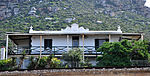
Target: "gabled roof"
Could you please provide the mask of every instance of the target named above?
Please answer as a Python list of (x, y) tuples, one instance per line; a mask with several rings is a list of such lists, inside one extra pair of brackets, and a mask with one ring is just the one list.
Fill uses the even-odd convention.
[(29, 33), (32, 34), (121, 34), (122, 32), (119, 26), (117, 31), (89, 31), (89, 29), (86, 29), (82, 27), (79, 27), (79, 25), (74, 23), (74, 24), (71, 25), (71, 27), (66, 27), (66, 29), (61, 29), (61, 31), (34, 31), (32, 25), (30, 28)]
[(23, 36), (27, 35), (25, 36), (29, 35), (27, 36), (36, 35), (59, 35), (74, 34), (78, 35), (82, 34), (89, 35), (102, 34), (102, 35), (105, 34), (107, 35), (108, 34), (125, 35), (123, 36), (139, 36), (142, 34), (140, 33), (122, 33), (121, 28), (120, 30), (120, 26), (119, 25), (117, 31), (91, 31), (88, 29), (82, 28), (84, 27), (79, 27), (79, 25), (75, 23), (70, 26), (72, 27), (69, 27), (69, 26), (64, 29), (61, 29), (61, 31), (37, 31), (33, 30), (33, 28), (31, 25), (29, 32), (30, 33), (26, 33), (12, 32), (8, 32), (5, 34), (10, 35), (18, 35)]
[(25, 33), (13, 32), (9, 32), (5, 33), (10, 36), (8, 37), (15, 42), (14, 43), (18, 45), (25, 44), (29, 44), (31, 37), (32, 36), (37, 36), (44, 35), (42, 36), (51, 35), (69, 35), (67, 34), (72, 35), (83, 35), (81, 34), (88, 35), (120, 35), (123, 37), (121, 38), (128, 39), (132, 39), (139, 40), (141, 37), (141, 33), (122, 33), (121, 29), (120, 28), (119, 26), (117, 30), (118, 31), (91, 31), (88, 29), (82, 28), (84, 27), (79, 27), (79, 25), (77, 24), (72, 24), (71, 27), (66, 27), (66, 29), (62, 29), (61, 31), (34, 31), (32, 25), (30, 28), (29, 33)]

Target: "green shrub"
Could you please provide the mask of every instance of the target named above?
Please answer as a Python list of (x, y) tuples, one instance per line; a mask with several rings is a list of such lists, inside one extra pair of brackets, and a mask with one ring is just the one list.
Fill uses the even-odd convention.
[(85, 59), (84, 63), (82, 62), (80, 63), (81, 67), (92, 67), (92, 65), (89, 61), (88, 59)]
[(61, 63), (60, 59), (56, 58), (52, 58), (51, 61), (51, 65), (50, 63), (51, 67), (52, 68), (57, 68), (61, 67)]
[(0, 70), (9, 70), (16, 69), (16, 62), (15, 58), (10, 58), (6, 60), (0, 60)]
[(148, 48), (149, 46), (147, 41), (135, 41), (131, 42), (133, 43), (131, 50), (131, 59), (134, 60), (147, 60), (149, 57), (150, 59), (149, 54), (150, 56)]
[(40, 57), (36, 58), (34, 57), (30, 57), (29, 61), (30, 60), (29, 66), (28, 64), (28, 69), (37, 69), (50, 68), (57, 68), (61, 67), (61, 61), (59, 59), (55, 58), (50, 55), (51, 56), (46, 57), (48, 56), (41, 57), (40, 59)]
[[(130, 57), (129, 56), (130, 54), (124, 46), (120, 44), (122, 43), (119, 42), (115, 42), (111, 43), (104, 43), (104, 45), (103, 45), (97, 50), (103, 52), (104, 53), (102, 57), (99, 57), (98, 64), (98, 66), (105, 66), (103, 67), (108, 66), (130, 66), (131, 62), (130, 64)], [(106, 46), (107, 45), (109, 46)]]
[(83, 55), (82, 57), (83, 51), (82, 50), (78, 48), (73, 48), (75, 49), (72, 49), (67, 52), (63, 53), (62, 57), (64, 57), (62, 58), (69, 63), (67, 64), (72, 66), (70, 67), (79, 67), (79, 64), (82, 60)]
[(96, 65), (99, 66), (104, 66), (102, 67), (109, 66), (131, 66), (131, 60), (146, 60), (150, 59), (150, 54), (148, 52), (148, 42), (146, 41), (132, 41), (124, 40), (120, 42), (111, 42), (113, 43), (106, 42), (96, 51), (103, 52), (103, 55), (101, 57), (97, 57), (98, 64)]
[(35, 69), (36, 64), (37, 66), (38, 59), (34, 58), (36, 57), (31, 56), (29, 59), (30, 62), (28, 66), (26, 67), (29, 69)]

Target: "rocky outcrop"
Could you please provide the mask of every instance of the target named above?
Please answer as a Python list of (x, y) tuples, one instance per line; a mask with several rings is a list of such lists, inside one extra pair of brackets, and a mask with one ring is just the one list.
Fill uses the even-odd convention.
[(127, 11), (132, 12), (137, 14), (142, 15), (146, 17), (150, 18), (150, 14), (149, 11), (150, 13), (150, 8), (144, 6), (144, 5), (146, 1), (147, 0), (96, 0), (95, 3), (97, 8), (103, 7), (105, 14), (109, 14), (110, 16), (114, 16), (115, 14), (115, 12), (120, 11)]
[(26, 0), (0, 0), (0, 20), (10, 17), (13, 15), (15, 15), (19, 14), (20, 11), (18, 10), (20, 10), (19, 5), (19, 3), (21, 3), (25, 1), (28, 1)]
[[(100, 8), (104, 9), (100, 12), (104, 12), (104, 14), (107, 14), (111, 16), (115, 16), (118, 10), (119, 11), (127, 11), (132, 12), (137, 14), (142, 15), (146, 17), (150, 18), (150, 8), (144, 6), (144, 5), (146, 1), (147, 0), (94, 0), (95, 2), (95, 8)], [(25, 12), (20, 10), (21, 9), (22, 9), (20, 6), (21, 3), (28, 1), (33, 1), (31, 0), (1, 0), (0, 3), (0, 20), (16, 15), (22, 12)], [(45, 12), (56, 12), (61, 8), (57, 7), (39, 7), (41, 8), (37, 8), (37, 11), (41, 11), (41, 14), (45, 14), (46, 13), (42, 11), (45, 10), (47, 11)], [(37, 4), (42, 4), (42, 2), (48, 3), (48, 1), (57, 1), (55, 0), (37, 0)], [(29, 10), (28, 14), (33, 15), (35, 15), (36, 11), (34, 9), (34, 11)], [(34, 7), (30, 7), (31, 10)], [(61, 0), (56, 0), (59, 1), (63, 1)], [(35, 6), (34, 8), (36, 8)]]

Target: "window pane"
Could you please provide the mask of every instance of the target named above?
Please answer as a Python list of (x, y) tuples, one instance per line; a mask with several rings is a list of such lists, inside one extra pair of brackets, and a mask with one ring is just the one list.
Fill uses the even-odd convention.
[(99, 40), (99, 45), (100, 47), (103, 43), (104, 42), (107, 40)]
[(73, 40), (73, 46), (78, 46), (79, 45), (79, 41), (77, 40)]
[(45, 39), (44, 42), (44, 49), (52, 49), (52, 39)]
[(96, 50), (105, 42), (109, 40), (107, 39), (95, 39), (95, 48)]
[(79, 36), (73, 36), (72, 39), (72, 46), (79, 46)]

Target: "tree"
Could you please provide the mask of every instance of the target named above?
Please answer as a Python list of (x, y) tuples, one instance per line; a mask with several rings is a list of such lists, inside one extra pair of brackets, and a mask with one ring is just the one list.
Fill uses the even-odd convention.
[(148, 60), (150, 58), (149, 49), (148, 51), (149, 44), (148, 46), (148, 41), (132, 41), (132, 45), (133, 43), (131, 50), (131, 60)]
[(29, 61), (30, 59), (30, 64), (28, 65), (28, 69), (38, 69), (51, 68), (57, 68), (61, 67), (61, 63), (60, 59), (54, 58), (54, 57), (50, 55), (51, 56), (46, 57), (48, 56), (41, 57), (43, 58), (37, 57), (39, 58), (31, 57), (30, 57)]
[(120, 42), (116, 42), (110, 43), (106, 42), (96, 51), (100, 51), (103, 52), (103, 56), (97, 58), (98, 64), (96, 65), (100, 66), (104, 66), (102, 67), (109, 66), (130, 66), (131, 65), (130, 58), (130, 53), (123, 45), (122, 46)]
[(63, 53), (63, 56), (62, 56), (64, 60), (68, 62), (70, 66), (71, 64), (71, 67), (79, 67), (79, 64), (82, 60), (82, 55), (83, 51), (81, 49), (75, 48), (73, 49), (72, 49), (67, 52)]
[(96, 65), (101, 66), (131, 66), (131, 60), (148, 60), (150, 59), (150, 55), (148, 51), (148, 46), (149, 46), (147, 41), (133, 41), (123, 40), (120, 42), (112, 42), (114, 43), (105, 42), (97, 51), (103, 52), (103, 55), (97, 58), (98, 64)]

